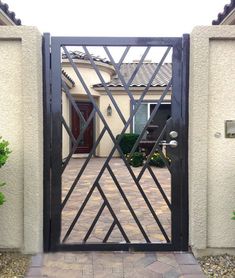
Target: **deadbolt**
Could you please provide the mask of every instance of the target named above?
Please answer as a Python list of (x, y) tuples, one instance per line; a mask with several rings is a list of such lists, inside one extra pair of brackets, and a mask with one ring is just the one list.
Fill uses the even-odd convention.
[(174, 131), (171, 131), (169, 134), (169, 136), (173, 139), (177, 138), (178, 136), (178, 132)]

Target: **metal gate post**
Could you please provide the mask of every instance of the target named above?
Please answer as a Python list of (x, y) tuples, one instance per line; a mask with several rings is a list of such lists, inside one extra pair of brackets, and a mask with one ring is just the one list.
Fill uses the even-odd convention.
[(44, 162), (43, 169), (44, 173), (43, 204), (43, 246), (45, 252), (50, 251), (50, 237), (51, 231), (50, 227), (51, 215), (51, 189), (50, 191), (51, 183), (50, 171), (51, 153), (51, 93), (50, 68), (50, 34), (46, 32), (43, 36), (43, 43), (42, 47), (43, 57), (43, 120), (44, 146), (44, 150), (43, 154), (44, 158)]

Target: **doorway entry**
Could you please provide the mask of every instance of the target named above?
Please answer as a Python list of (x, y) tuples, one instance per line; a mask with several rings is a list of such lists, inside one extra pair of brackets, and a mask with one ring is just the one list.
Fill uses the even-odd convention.
[[(83, 120), (87, 121), (93, 109), (93, 107), (92, 103), (86, 102), (82, 102), (76, 101), (77, 108), (78, 108), (83, 117), (83, 118), (79, 117), (79, 116), (74, 107), (72, 107), (72, 133), (76, 141), (84, 128), (85, 123)], [(75, 154), (83, 153), (82, 154), (90, 152), (93, 146), (94, 135), (93, 128), (94, 128), (93, 121), (90, 122), (90, 123), (83, 134), (77, 147), (75, 151)]]

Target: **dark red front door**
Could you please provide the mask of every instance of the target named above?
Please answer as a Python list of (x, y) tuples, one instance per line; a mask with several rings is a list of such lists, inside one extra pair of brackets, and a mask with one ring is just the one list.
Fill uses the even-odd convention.
[[(84, 134), (75, 152), (76, 153), (89, 153), (93, 145), (93, 121), (91, 121), (91, 122), (84, 133)], [(75, 138), (76, 139), (77, 139), (82, 129), (83, 129), (84, 123), (80, 120), (78, 115), (74, 108), (72, 106), (72, 132)], [(81, 113), (86, 121), (87, 121), (88, 118), (91, 112), (92, 112), (93, 106), (91, 103), (85, 102), (76, 102), (77, 105)]]

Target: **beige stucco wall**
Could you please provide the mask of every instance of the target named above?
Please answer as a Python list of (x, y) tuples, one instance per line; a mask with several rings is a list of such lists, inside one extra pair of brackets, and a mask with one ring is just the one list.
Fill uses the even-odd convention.
[(214, 26), (212, 27), (198, 27), (194, 29), (191, 35), (190, 77), (189, 118), (189, 161), (190, 213), (189, 217), (190, 223), (190, 242), (196, 255), (198, 256), (207, 254), (228, 252), (235, 253), (235, 221), (231, 220), (232, 212), (235, 208), (235, 139), (229, 139), (225, 138), (225, 129), (224, 124), (225, 120), (235, 120), (235, 32), (234, 26)]
[(43, 200), (42, 192), (43, 186), (43, 137), (42, 114), (42, 65), (41, 42), (41, 36), (37, 29), (32, 27), (8, 27), (2, 26), (0, 29), (0, 50), (1, 54), (0, 73), (0, 86), (1, 90), (0, 99), (0, 116), (1, 120), (0, 131), (0, 136), (9, 141), (12, 152), (6, 165), (0, 169), (0, 181), (4, 181), (8, 184), (2, 189), (6, 197), (6, 203), (0, 207), (0, 217), (1, 221), (0, 230), (0, 248), (9, 248), (18, 249), (26, 253), (32, 253), (42, 251), (42, 222)]

